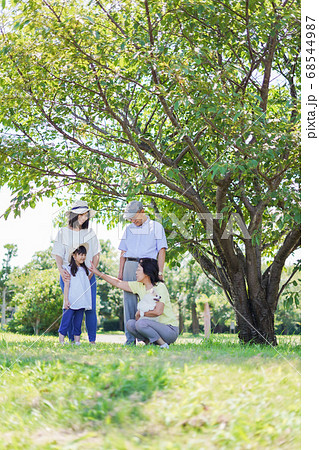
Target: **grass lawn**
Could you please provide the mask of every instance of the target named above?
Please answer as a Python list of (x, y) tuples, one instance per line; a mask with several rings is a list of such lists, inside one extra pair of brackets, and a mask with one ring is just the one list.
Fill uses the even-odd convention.
[(255, 346), (241, 346), (234, 336), (213, 335), (211, 339), (201, 343), (187, 342), (187, 336), (168, 350), (147, 346), (127, 347), (117, 344), (98, 343), (95, 347), (85, 342), (79, 347), (67, 345), (60, 347), (55, 337), (36, 338), (0, 332), (0, 449), (192, 449), (300, 449), (300, 338), (281, 337), (277, 349)]

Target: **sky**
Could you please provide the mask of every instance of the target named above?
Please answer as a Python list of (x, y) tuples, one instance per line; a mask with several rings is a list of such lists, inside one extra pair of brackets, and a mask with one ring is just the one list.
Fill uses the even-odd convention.
[[(36, 251), (45, 250), (49, 247), (57, 234), (58, 228), (53, 228), (53, 220), (55, 216), (60, 209), (57, 205), (53, 206), (51, 199), (42, 199), (34, 209), (28, 208), (22, 211), (20, 217), (15, 218), (11, 213), (6, 221), (2, 216), (0, 219), (0, 264), (1, 264), (5, 254), (4, 244), (16, 244), (18, 247), (18, 256), (12, 259), (12, 266), (17, 266), (22, 267), (29, 262)], [(110, 240), (114, 248), (117, 250), (122, 233), (122, 227), (111, 230), (107, 230), (106, 225), (98, 224), (93, 219), (90, 225), (97, 234), (98, 239)], [(0, 217), (10, 204), (10, 191), (5, 188), (0, 188)], [(65, 211), (71, 206), (66, 203)]]

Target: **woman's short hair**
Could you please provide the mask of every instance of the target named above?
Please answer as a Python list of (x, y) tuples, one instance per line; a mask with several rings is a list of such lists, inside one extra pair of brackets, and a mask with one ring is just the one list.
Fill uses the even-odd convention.
[(150, 280), (153, 285), (161, 281), (161, 282), (163, 281), (159, 279), (159, 269), (157, 260), (152, 258), (140, 258), (139, 263), (143, 269), (144, 274), (150, 277)]
[[(69, 227), (71, 228), (75, 228), (78, 220), (78, 214), (70, 212), (69, 214), (68, 223)], [(89, 225), (89, 211), (88, 214), (88, 219), (82, 224), (81, 229), (88, 229)]]

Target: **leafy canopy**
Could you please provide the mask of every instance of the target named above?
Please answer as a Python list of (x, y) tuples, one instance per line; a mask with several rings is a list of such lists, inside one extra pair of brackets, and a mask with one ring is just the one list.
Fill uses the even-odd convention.
[[(1, 75), (2, 106), (0, 120), (4, 137), (0, 152), (2, 183), (8, 184), (14, 195), (12, 207), (17, 214), (21, 207), (33, 206), (44, 195), (57, 197), (59, 188), (84, 197), (108, 219), (111, 227), (118, 219), (118, 207), (123, 200), (141, 197), (149, 206), (162, 213), (165, 228), (176, 232), (169, 256), (174, 259), (192, 245), (207, 254), (209, 247), (204, 222), (197, 213), (221, 213), (224, 217), (214, 223), (215, 245), (223, 263), (230, 265), (233, 256), (248, 245), (237, 228), (230, 243), (220, 241), (231, 213), (239, 214), (251, 238), (251, 245), (265, 256), (273, 256), (291, 230), (297, 230), (300, 223), (299, 194), (299, 155), (300, 39), (299, 2), (256, 0), (248, 2), (221, 2), (181, 0), (108, 3), (96, 1), (66, 3), (62, 1), (16, 0), (3, 13), (4, 25), (0, 50), (2, 62)], [(177, 225), (187, 213), (186, 236)], [(286, 257), (296, 245), (285, 251)]]

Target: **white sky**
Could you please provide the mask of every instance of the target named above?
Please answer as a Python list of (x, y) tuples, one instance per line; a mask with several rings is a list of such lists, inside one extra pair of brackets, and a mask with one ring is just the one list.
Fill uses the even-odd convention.
[[(38, 203), (34, 209), (28, 208), (22, 211), (20, 217), (14, 218), (13, 214), (10, 214), (7, 220), (0, 218), (0, 266), (5, 254), (4, 244), (16, 244), (18, 247), (18, 256), (12, 259), (12, 265), (21, 267), (30, 261), (33, 255), (36, 251), (48, 249), (58, 230), (53, 227), (53, 219), (59, 209), (56, 205), (52, 207), (52, 201), (49, 199), (44, 199)], [(105, 240), (110, 239), (114, 248), (117, 250), (122, 233), (122, 229), (120, 225), (118, 229), (111, 230), (107, 230), (106, 225), (99, 224), (92, 220), (89, 224), (95, 231), (99, 239)], [(0, 188), (0, 217), (10, 204), (10, 191), (5, 188)], [(70, 206), (66, 202), (65, 211)]]

